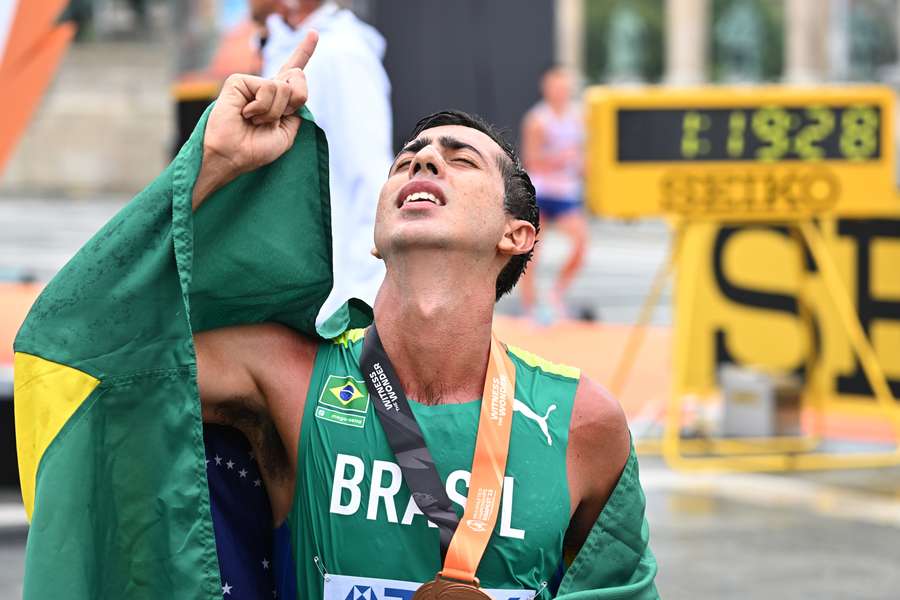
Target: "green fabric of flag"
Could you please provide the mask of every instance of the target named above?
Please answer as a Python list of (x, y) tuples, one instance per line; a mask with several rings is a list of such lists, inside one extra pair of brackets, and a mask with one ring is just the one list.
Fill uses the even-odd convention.
[(645, 516), (645, 497), (640, 484), (637, 456), (632, 448), (629, 458), (617, 484), (581, 549), (565, 573), (556, 596), (557, 600), (658, 600), (659, 596), (655, 583), (657, 564), (649, 545), (649, 526)]
[(23, 494), (31, 522), (26, 551), (24, 591), (25, 599), (67, 598), (222, 598), (210, 513), (192, 332), (242, 323), (277, 321), (310, 335), (335, 336), (349, 325), (366, 326), (372, 315), (363, 304), (344, 305), (317, 333), (316, 314), (332, 288), (330, 211), (326, 138), (306, 109), (294, 147), (272, 164), (244, 175), (219, 190), (192, 216), (190, 195), (200, 167), (207, 112), (172, 164), (79, 251), (42, 292), (16, 337), (15, 402), (17, 438)]

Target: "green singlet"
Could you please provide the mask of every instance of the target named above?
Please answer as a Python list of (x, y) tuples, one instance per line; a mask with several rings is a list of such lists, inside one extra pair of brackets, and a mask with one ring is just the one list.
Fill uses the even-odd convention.
[[(438, 530), (420, 512), (402, 478), (367, 391), (358, 364), (364, 330), (352, 330), (320, 346), (311, 379), (301, 431), (296, 490), (289, 521), (293, 540), (299, 596), (308, 600), (409, 599), (419, 584), (432, 579), (441, 567)], [(570, 502), (566, 466), (566, 450), (573, 402), (580, 375), (578, 369), (552, 364), (524, 350), (507, 348), (517, 372), (511, 440), (500, 513), (495, 530), (477, 572), (482, 587), (490, 590), (495, 600), (527, 599), (534, 595), (550, 597), (544, 590), (561, 563), (564, 536), (569, 524)], [(429, 406), (410, 401), (442, 480), (461, 517), (466, 496), (479, 419), (480, 399), (461, 404)]]

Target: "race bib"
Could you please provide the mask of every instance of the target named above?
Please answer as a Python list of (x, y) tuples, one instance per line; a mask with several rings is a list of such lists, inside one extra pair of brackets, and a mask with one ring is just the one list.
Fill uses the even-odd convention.
[[(328, 574), (324, 584), (324, 600), (411, 600), (414, 593), (423, 583), (415, 582)], [(495, 600), (530, 600), (534, 598), (536, 592), (529, 590), (502, 590), (484, 589)]]

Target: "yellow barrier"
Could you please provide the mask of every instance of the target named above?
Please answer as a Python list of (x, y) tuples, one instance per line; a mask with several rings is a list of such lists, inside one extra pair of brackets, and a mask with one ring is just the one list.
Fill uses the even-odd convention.
[[(598, 88), (588, 92), (588, 200), (598, 213), (614, 217), (674, 216), (670, 254), (658, 272), (611, 381), (614, 394), (624, 386), (641, 344), (643, 330), (673, 270), (677, 274), (673, 394), (665, 410), (662, 439), (637, 441), (639, 451), (659, 451), (672, 467), (699, 470), (772, 470), (876, 467), (900, 464), (900, 411), (894, 390), (900, 390), (900, 210), (894, 186), (893, 92), (879, 87), (773, 88), (723, 88), (628, 90)], [(803, 436), (753, 438), (683, 437), (684, 397), (715, 394), (717, 367), (724, 363), (752, 366), (766, 371), (803, 373), (806, 384), (802, 396), (803, 413), (814, 417)], [(822, 419), (838, 410), (849, 414), (875, 416), (891, 424), (893, 435), (888, 451), (854, 453), (825, 451)]]
[[(797, 301), (796, 313), (779, 324), (778, 306), (742, 306), (722, 293), (720, 286), (728, 268), (722, 264), (722, 225), (681, 221), (674, 226), (669, 264), (678, 263), (675, 366), (676, 372), (672, 397), (666, 408), (662, 440), (639, 440), (638, 452), (659, 453), (675, 468), (695, 470), (768, 471), (807, 469), (871, 468), (900, 464), (900, 412), (876, 352), (861, 325), (830, 247), (838, 242), (826, 239), (811, 221), (788, 225), (758, 224), (743, 229), (727, 226), (748, 236), (744, 255), (753, 257), (759, 272), (744, 272), (744, 279), (758, 277), (757, 287), (771, 292), (786, 284), (795, 287), (799, 296), (805, 269), (797, 269), (792, 278), (770, 267), (778, 264), (787, 269), (784, 253), (793, 244), (796, 266), (803, 262), (802, 249), (808, 247), (822, 276), (816, 278), (814, 300)], [(742, 438), (682, 438), (683, 397), (709, 395), (717, 389), (716, 370), (723, 353), (733, 361), (771, 370), (815, 370), (802, 398), (808, 412), (818, 416), (839, 407), (843, 412), (870, 416), (876, 413), (893, 424), (895, 435), (892, 449), (886, 451), (851, 453), (820, 452), (823, 438), (820, 419), (813, 419), (813, 429), (802, 436)], [(613, 378), (615, 392), (622, 387), (639, 346), (640, 330), (650, 317), (669, 268), (661, 269)], [(839, 394), (835, 382), (841, 380), (840, 363), (828, 362), (846, 350), (859, 359), (864, 379), (875, 393), (874, 402), (865, 396)], [(900, 263), (900, 243), (895, 244), (896, 256), (885, 253), (875, 265), (865, 264), (874, 287), (884, 289), (883, 279), (896, 279), (895, 265)], [(814, 343), (810, 330), (818, 326), (827, 331), (819, 362), (811, 369), (809, 348), (802, 348), (795, 338), (806, 338), (808, 346)], [(900, 374), (900, 345), (886, 344), (880, 351)], [(810, 319), (801, 307), (828, 321), (822, 326), (805, 325)], [(896, 220), (882, 219), (875, 224), (895, 223), (896, 242), (900, 242), (900, 214)], [(772, 227), (782, 238), (782, 248), (772, 242)], [(842, 378), (854, 383), (852, 368)], [(857, 298), (870, 292), (857, 290)], [(766, 298), (760, 290), (756, 301)], [(783, 343), (772, 346), (773, 338)], [(839, 228), (830, 222), (831, 232)], [(745, 361), (734, 358), (743, 353)]]

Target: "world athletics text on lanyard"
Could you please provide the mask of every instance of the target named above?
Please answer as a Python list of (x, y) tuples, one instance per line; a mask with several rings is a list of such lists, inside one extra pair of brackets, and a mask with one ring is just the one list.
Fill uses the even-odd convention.
[(512, 408), (515, 385), (515, 368), (500, 343), (492, 334), (489, 361), (484, 387), (468, 495), (461, 525), (438, 474), (430, 453), (388, 356), (373, 324), (366, 333), (360, 360), (360, 365), (381, 423), (405, 480), (418, 507), (440, 530), (441, 551), (445, 565), (433, 581), (422, 585), (413, 595), (414, 600), (446, 599), (451, 600), (471, 598), (490, 599), (489, 595), (480, 589), (476, 571), (497, 521), (508, 452), (513, 412)]

